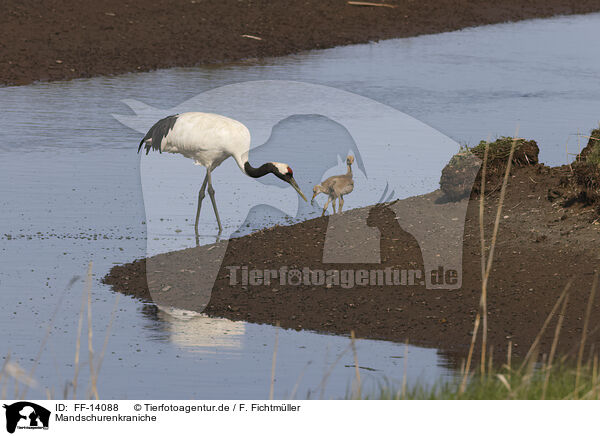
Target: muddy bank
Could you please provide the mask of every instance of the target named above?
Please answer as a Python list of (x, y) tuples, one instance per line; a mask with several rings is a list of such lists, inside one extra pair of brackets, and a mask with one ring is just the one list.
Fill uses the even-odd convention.
[[(231, 282), (232, 267), (246, 267), (250, 269), (307, 268), (313, 270), (346, 269), (373, 269), (373, 264), (350, 263), (346, 265), (324, 263), (322, 259), (329, 216), (286, 227), (275, 227), (233, 240), (224, 246), (217, 244), (152, 257), (154, 267), (163, 266), (153, 280), (168, 304), (169, 298), (185, 309), (198, 310), (196, 271), (201, 258), (215, 249), (227, 250), (205, 312), (211, 315), (260, 323), (280, 323), (282, 327), (345, 334), (354, 329), (359, 337), (403, 341), (440, 348), (450, 356), (463, 356), (468, 346), (480, 298), (481, 274), (479, 211), (479, 193), (474, 193), (468, 201), (463, 246), (462, 287), (452, 290), (427, 289), (418, 280), (398, 286), (358, 285), (348, 288), (342, 286), (284, 285), (277, 283), (253, 286), (240, 284), (241, 270), (237, 271), (238, 284)], [(497, 355), (505, 354), (509, 339), (514, 344), (513, 355), (523, 357), (568, 281), (573, 281), (559, 346), (560, 353), (573, 352), (579, 344), (585, 310), (594, 274), (600, 264), (600, 227), (597, 206), (581, 199), (581, 188), (571, 166), (552, 168), (532, 162), (514, 167), (510, 176), (491, 276), (488, 300), (489, 340)], [(445, 195), (439, 190), (430, 194), (370, 208), (348, 211), (345, 230), (351, 234), (360, 230), (361, 219), (368, 213), (366, 224), (380, 232), (381, 269), (390, 268), (412, 270), (423, 269), (423, 258), (420, 245), (412, 234), (405, 231), (396, 218), (396, 211), (419, 206), (423, 213), (443, 217), (436, 208), (445, 207)], [(115, 266), (104, 280), (117, 291), (149, 301), (145, 259), (121, 266)], [(491, 236), (500, 191), (491, 183), (486, 195), (485, 232)], [(588, 342), (600, 347), (600, 303), (598, 298), (593, 307)], [(549, 351), (555, 322), (541, 341), (541, 351)]]
[(3, 4), (3, 12), (0, 16), (0, 83), (21, 85), (40, 80), (59, 80), (221, 62), (285, 55), (305, 50), (449, 31), (472, 26), (564, 14), (574, 14), (600, 11), (600, 0), (583, 0), (575, 3), (562, 0), (503, 0), (499, 2), (480, 0), (437, 0), (413, 1), (387, 0), (396, 8), (351, 6), (344, 0), (293, 0), (277, 2), (265, 0), (136, 0), (125, 2), (114, 0), (88, 2), (50, 0), (43, 2), (7, 0)]

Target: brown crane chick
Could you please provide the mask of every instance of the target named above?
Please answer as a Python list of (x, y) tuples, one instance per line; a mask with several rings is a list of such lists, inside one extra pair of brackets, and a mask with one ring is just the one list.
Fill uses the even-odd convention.
[(351, 166), (354, 161), (354, 157), (350, 155), (346, 158), (347, 168), (347, 173), (342, 175), (333, 176), (328, 178), (320, 184), (315, 185), (311, 202), (313, 205), (315, 197), (320, 193), (324, 193), (329, 197), (324, 206), (322, 216), (325, 214), (330, 201), (332, 201), (333, 213), (336, 214), (336, 200), (339, 200), (339, 212), (342, 212), (342, 209), (344, 202), (343, 196), (353, 192), (354, 185)]

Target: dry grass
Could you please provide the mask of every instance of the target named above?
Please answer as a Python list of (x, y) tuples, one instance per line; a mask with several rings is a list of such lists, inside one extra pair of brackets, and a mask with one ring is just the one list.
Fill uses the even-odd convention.
[(273, 400), (274, 398), (275, 373), (278, 348), (278, 343), (279, 329), (280, 325), (277, 321), (276, 327), (274, 348), (272, 360), (271, 377), (269, 397), (269, 400)]

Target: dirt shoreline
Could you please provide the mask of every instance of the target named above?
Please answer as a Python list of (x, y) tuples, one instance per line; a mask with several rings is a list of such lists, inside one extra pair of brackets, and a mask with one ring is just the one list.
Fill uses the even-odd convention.
[[(139, 71), (287, 55), (299, 51), (456, 30), (472, 26), (558, 15), (578, 14), (600, 11), (600, 0), (582, 0), (578, 2), (559, 0), (504, 0), (500, 2), (481, 0), (387, 0), (397, 8), (349, 6), (345, 0), (291, 0), (276, 2), (268, 0), (147, 0), (79, 2), (74, 0), (46, 0), (42, 6), (39, 2), (8, 0), (3, 3), (4, 13), (0, 15), (0, 85), (23, 85), (38, 81), (64, 80)], [(241, 36), (249, 35), (260, 39)]]
[[(229, 241), (205, 314), (257, 323), (280, 324), (283, 328), (304, 329), (346, 335), (353, 329), (360, 338), (381, 339), (436, 347), (451, 360), (457, 361), (466, 355), (481, 294), (481, 270), (479, 216), (479, 194), (473, 194), (468, 201), (463, 248), (463, 283), (459, 290), (430, 290), (419, 284), (408, 286), (356, 286), (348, 290), (339, 287), (274, 285), (250, 286), (231, 285), (229, 266), (246, 266), (259, 269), (276, 269), (282, 266), (308, 267), (312, 269), (373, 269), (371, 264), (327, 264), (322, 262), (323, 247), (329, 217), (322, 217), (287, 227), (275, 227)], [(580, 341), (584, 315), (594, 276), (600, 265), (598, 208), (577, 200), (582, 197), (570, 182), (574, 177), (570, 166), (550, 168), (538, 163), (514, 168), (508, 185), (488, 293), (489, 344), (493, 346), (497, 357), (504, 358), (509, 340), (513, 345), (513, 357), (524, 356), (567, 283), (573, 281), (558, 347), (559, 352), (567, 354), (576, 351)], [(418, 269), (423, 267), (420, 246), (412, 235), (403, 230), (390, 206), (385, 204), (370, 208), (367, 225), (378, 229), (381, 235), (381, 264), (376, 268)], [(165, 285), (163, 295), (171, 296), (178, 307), (194, 311), (198, 299), (192, 295), (197, 286), (193, 276), (200, 256), (209, 256), (215, 245), (194, 248), (153, 257), (155, 266), (166, 262), (176, 266), (175, 278), (160, 270), (160, 279)], [(142, 259), (126, 265), (113, 267), (105, 279), (116, 291), (152, 302), (146, 278), (146, 260)], [(486, 235), (491, 235), (500, 191), (493, 188), (486, 196), (485, 223)], [(593, 305), (588, 342), (596, 348), (600, 346), (600, 305), (598, 297)], [(552, 342), (556, 316), (540, 342), (540, 352), (548, 352)], [(357, 209), (345, 212), (351, 220), (346, 231), (353, 232), (352, 219), (365, 211)], [(436, 201), (444, 195), (439, 190), (425, 196)]]

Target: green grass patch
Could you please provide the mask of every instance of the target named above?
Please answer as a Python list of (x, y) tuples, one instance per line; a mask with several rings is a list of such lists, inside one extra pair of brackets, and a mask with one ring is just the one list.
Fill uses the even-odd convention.
[(458, 399), (469, 400), (492, 400), (579, 399), (600, 399), (600, 386), (598, 382), (597, 367), (597, 358), (583, 366), (578, 372), (574, 364), (560, 363), (550, 368), (544, 365), (519, 371), (515, 369), (509, 370), (505, 364), (500, 370), (493, 370), (483, 375), (477, 372), (472, 373), (467, 379), (463, 389), (464, 376), (457, 376), (451, 382), (438, 383), (430, 387), (425, 387), (418, 383), (407, 390), (390, 382), (382, 383), (376, 391), (348, 397), (350, 399), (390, 399), (429, 400), (433, 399), (446, 400)]
[(590, 149), (589, 153), (585, 157), (585, 162), (593, 165), (600, 166), (600, 129), (596, 129), (591, 132), (590, 137), (588, 144), (589, 149)]
[(508, 137), (502, 136), (492, 142), (482, 141), (476, 146), (470, 149), (474, 155), (483, 160), (487, 144), (488, 149), (488, 162), (494, 163), (499, 161), (505, 163), (509, 156), (514, 142), (515, 142), (515, 150), (513, 158), (513, 163), (518, 165), (521, 164), (534, 164), (538, 163), (538, 159), (539, 149), (535, 141), (518, 138)]

